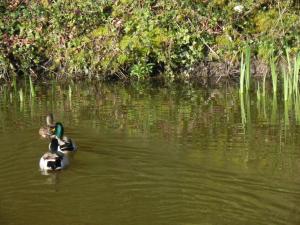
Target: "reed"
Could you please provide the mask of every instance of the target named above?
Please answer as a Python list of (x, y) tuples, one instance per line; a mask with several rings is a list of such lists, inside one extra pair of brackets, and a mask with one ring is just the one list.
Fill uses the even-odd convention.
[(287, 74), (285, 69), (283, 69), (283, 89), (284, 101), (287, 101), (288, 100), (289, 92), (290, 81), (289, 80), (288, 74)]
[(245, 51), (245, 76), (246, 90), (249, 91), (250, 87), (250, 72), (251, 74), (250, 68), (251, 52), (250, 46), (248, 44)]
[(287, 74), (288, 78), (289, 85), (288, 88), (289, 86), (288, 91), (288, 98), (292, 98), (291, 97), (293, 93), (293, 87), (292, 89), (293, 85), (293, 79), (292, 74)]
[(73, 98), (72, 97), (72, 88), (69, 84), (68, 95), (69, 93), (69, 99)]
[(244, 101), (244, 97), (243, 93), (240, 93), (240, 103), (241, 117), (241, 121), (244, 129), (246, 124), (247, 119), (246, 118), (245, 106)]
[(261, 83), (257, 82), (257, 93), (256, 91), (257, 96), (257, 100), (259, 103), (261, 99), (261, 95), (260, 84)]
[(263, 80), (262, 93), (263, 97), (267, 96), (266, 95), (266, 74), (264, 74)]
[(68, 92), (69, 96), (69, 104), (71, 108), (72, 106), (72, 88), (70, 84), (69, 86)]
[(290, 58), (290, 53), (289, 55), (290, 49), (288, 48), (286, 48), (286, 54), (287, 62), (288, 66), (287, 64), (288, 68), (288, 73), (291, 74), (292, 70)]
[(263, 112), (263, 118), (266, 119), (267, 119), (267, 115), (266, 104), (266, 98), (263, 94), (262, 98), (262, 102)]
[(245, 77), (245, 70), (246, 66), (244, 62), (244, 54), (242, 53), (241, 57), (240, 72), (240, 92), (241, 94), (244, 93), (244, 89)]
[(256, 91), (257, 98), (257, 102), (256, 102), (258, 114), (260, 115), (261, 113), (261, 98), (262, 94), (261, 93), (260, 82), (257, 82), (257, 93)]
[(287, 67), (287, 69), (285, 68), (282, 69), (283, 89), (284, 101), (286, 101), (294, 96), (298, 97), (299, 95), (299, 85), (298, 87), (299, 82), (299, 78), (300, 60), (300, 54), (299, 54), (294, 58), (294, 62), (292, 66), (289, 53), (289, 49), (286, 49)]
[[(245, 97), (246, 105), (246, 111), (247, 109), (246, 113), (247, 125), (250, 125), (251, 119), (251, 97), (249, 92), (247, 92), (246, 96), (245, 94), (246, 99)], [(251, 126), (248, 126), (248, 129), (251, 129)]]
[(19, 98), (21, 103), (23, 103), (24, 99), (23, 91), (22, 88), (19, 90)]
[(296, 94), (297, 92), (298, 94), (298, 84), (299, 76), (300, 60), (300, 56), (299, 54), (295, 57), (294, 62), (294, 71), (293, 75), (294, 73), (293, 79), (294, 77), (293, 82), (293, 88)]
[(270, 60), (271, 74), (272, 79), (273, 93), (277, 93), (277, 87), (278, 77), (276, 71), (276, 66), (275, 61), (276, 61), (273, 55)]
[(12, 87), (14, 88), (14, 92), (16, 95), (17, 91), (17, 82), (16, 75), (13, 75), (12, 80), (13, 78), (12, 83)]
[(297, 96), (295, 96), (294, 103), (295, 101), (294, 106), (295, 118), (297, 123), (299, 123), (300, 121), (300, 98)]
[(35, 90), (31, 77), (29, 76), (30, 89), (31, 97), (35, 97)]
[(276, 92), (273, 92), (272, 105), (271, 120), (272, 123), (274, 124), (278, 123), (277, 122), (278, 109), (277, 96)]
[(285, 126), (289, 125), (289, 103), (290, 105), (289, 101), (285, 101), (284, 104), (284, 122)]

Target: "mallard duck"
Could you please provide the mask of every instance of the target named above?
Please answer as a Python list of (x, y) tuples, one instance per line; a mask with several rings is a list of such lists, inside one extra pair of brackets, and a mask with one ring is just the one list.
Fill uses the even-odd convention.
[(41, 170), (44, 171), (55, 171), (60, 170), (66, 168), (69, 164), (69, 160), (67, 156), (65, 156), (63, 152), (59, 151), (58, 152), (59, 147), (58, 140), (56, 139), (51, 139), (51, 141), (49, 145), (49, 152), (46, 152), (41, 158), (39, 164)]
[(51, 136), (51, 138), (53, 138), (57, 140), (58, 142), (58, 146), (57, 151), (62, 153), (68, 155), (75, 153), (77, 151), (77, 147), (73, 141), (69, 138), (65, 136), (64, 135), (64, 128), (62, 124), (63, 123), (57, 122), (54, 127), (54, 135)]
[(46, 116), (46, 126), (42, 127), (39, 130), (39, 134), (42, 136), (40, 137), (46, 138), (50, 138), (54, 133), (54, 129), (55, 127), (54, 122), (53, 115), (54, 114), (50, 113)]

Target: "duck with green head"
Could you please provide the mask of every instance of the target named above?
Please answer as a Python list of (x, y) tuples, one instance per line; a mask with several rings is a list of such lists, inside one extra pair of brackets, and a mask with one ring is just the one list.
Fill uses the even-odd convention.
[[(54, 133), (51, 137), (51, 139), (56, 139), (58, 143), (57, 150), (59, 152), (61, 152), (68, 155), (73, 153), (76, 152), (77, 148), (77, 147), (73, 141), (69, 138), (65, 136), (64, 135), (64, 128), (62, 124), (63, 123), (57, 122), (54, 127)], [(50, 147), (51, 143), (50, 143), (49, 148), (50, 150)]]

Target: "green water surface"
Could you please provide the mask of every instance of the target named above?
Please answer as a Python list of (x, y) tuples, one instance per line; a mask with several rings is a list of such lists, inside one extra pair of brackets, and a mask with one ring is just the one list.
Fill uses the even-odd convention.
[[(239, 96), (238, 91), (231, 88), (224, 88), (220, 90), (208, 90), (186, 87), (126, 87), (119, 85), (88, 84), (60, 85), (47, 85), (37, 86), (33, 97), (27, 87), (15, 88), (2, 87), (0, 94), (0, 225), (51, 225), (55, 224), (78, 225), (237, 225), (245, 224), (286, 225), (300, 224), (300, 128), (297, 116), (297, 107), (288, 107), (278, 99), (270, 96), (258, 102), (254, 96)], [(39, 171), (38, 162), (43, 153), (47, 151), (48, 141), (39, 137), (38, 130), (45, 122), (45, 115), (49, 112), (53, 112), (56, 120), (64, 123), (66, 135), (74, 140), (79, 148), (69, 168), (63, 171), (45, 176)]]

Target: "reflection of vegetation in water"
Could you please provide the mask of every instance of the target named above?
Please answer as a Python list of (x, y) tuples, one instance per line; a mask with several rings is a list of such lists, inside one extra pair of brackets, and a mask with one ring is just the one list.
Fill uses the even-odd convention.
[(240, 99), (241, 115), (241, 119), (243, 126), (244, 128), (246, 123), (247, 122), (245, 108), (244, 99), (244, 95), (240, 94)]
[(18, 105), (10, 109), (17, 112), (23, 107), (22, 112), (30, 114), (30, 118), (40, 118), (49, 111), (60, 112), (62, 115), (68, 112), (72, 112), (72, 117), (77, 118), (84, 114), (92, 118), (97, 118), (101, 120), (101, 124), (121, 130), (130, 130), (131, 133), (151, 133), (152, 128), (157, 131), (158, 127), (164, 135), (180, 135), (186, 132), (192, 132), (199, 127), (207, 127), (212, 123), (216, 125), (224, 123), (225, 120), (234, 121), (233, 116), (230, 112), (239, 107), (235, 95), (223, 95), (222, 91), (218, 91), (208, 92), (191, 88), (154, 88), (146, 87), (139, 89), (128, 87), (128, 88), (98, 84), (90, 86), (83, 85), (81, 87), (77, 85), (71, 86), (49, 85), (36, 87), (36, 96), (33, 98), (29, 89), (25, 90), (23, 85), (19, 85), (18, 90), (16, 93), (8, 86), (3, 86), (0, 99), (2, 111), (10, 100)]
[(298, 94), (295, 98), (295, 117), (298, 124), (300, 123), (300, 100)]
[[(80, 116), (87, 114), (88, 117), (100, 119), (102, 125), (133, 134), (143, 133), (146, 135), (158, 132), (157, 127), (162, 135), (171, 138), (179, 137), (191, 133), (198, 132), (198, 128), (209, 127), (213, 124), (217, 128), (221, 124), (235, 124), (240, 123), (244, 129), (243, 133), (250, 132), (253, 121), (264, 121), (265, 124), (276, 125), (283, 121), (286, 127), (293, 126), (292, 120), (300, 125), (300, 103), (299, 98), (294, 98), (287, 101), (283, 101), (276, 95), (264, 94), (264, 89), (257, 85), (256, 99), (250, 92), (241, 93), (234, 89), (205, 91), (189, 87), (183, 88), (174, 87), (166, 88), (155, 88), (138, 86), (140, 88), (112, 86), (100, 84), (94, 85), (57, 85), (54, 83), (50, 86), (35, 86), (35, 98), (32, 95), (29, 84), (26, 90), (24, 84), (17, 85), (17, 92), (14, 87), (8, 86), (1, 86), (1, 108), (10, 103), (16, 111), (29, 114), (30, 118), (35, 119), (40, 118), (49, 111), (60, 112), (62, 117), (69, 112), (72, 112), (72, 116), (76, 124), (80, 123)], [(98, 123), (94, 121), (93, 127), (97, 127)], [(252, 104), (253, 99), (258, 100)], [(45, 97), (47, 101), (42, 101)]]
[(290, 101), (284, 101), (284, 123), (287, 127), (289, 124), (289, 105)]
[(69, 86), (68, 95), (69, 99), (69, 103), (72, 108), (72, 88), (70, 84)]
[[(64, 122), (68, 130), (92, 129), (93, 133), (113, 132), (113, 135), (121, 135), (127, 137), (137, 137), (141, 139), (151, 136), (168, 143), (177, 144), (181, 146), (192, 146), (198, 149), (214, 149), (217, 158), (221, 156), (220, 151), (224, 151), (224, 155), (245, 168), (251, 166), (251, 159), (256, 158), (261, 167), (267, 166), (270, 162), (264, 158), (264, 155), (257, 152), (251, 144), (254, 138), (256, 145), (274, 144), (276, 150), (277, 140), (293, 141), (295, 128), (293, 121), (300, 123), (299, 119), (294, 118), (296, 108), (290, 107), (285, 107), (285, 102), (271, 95), (261, 96), (260, 105), (251, 104), (255, 98), (250, 92), (241, 95), (237, 89), (228, 88), (221, 90), (202, 90), (186, 87), (153, 88), (148, 86), (136, 88), (114, 85), (92, 84), (70, 85), (36, 86), (36, 97), (31, 97), (30, 88), (24, 89), (24, 85), (19, 84), (16, 93), (11, 86), (2, 86), (0, 97), (0, 133), (4, 127), (8, 127), (15, 120), (21, 130), (27, 123), (38, 128), (44, 121), (44, 116), (49, 112), (54, 112), (56, 118)], [(230, 152), (231, 146), (239, 146), (239, 152)], [(19, 95), (22, 87), (24, 99), (22, 104)], [(284, 121), (290, 119), (291, 123), (284, 122), (285, 127), (280, 121)], [(297, 112), (300, 116), (298, 100)], [(283, 108), (286, 113), (280, 113)]]
[(277, 95), (275, 94), (273, 94), (272, 101), (272, 107), (271, 120), (272, 124), (276, 124), (277, 123), (277, 119), (276, 121), (278, 112), (277, 101)]

